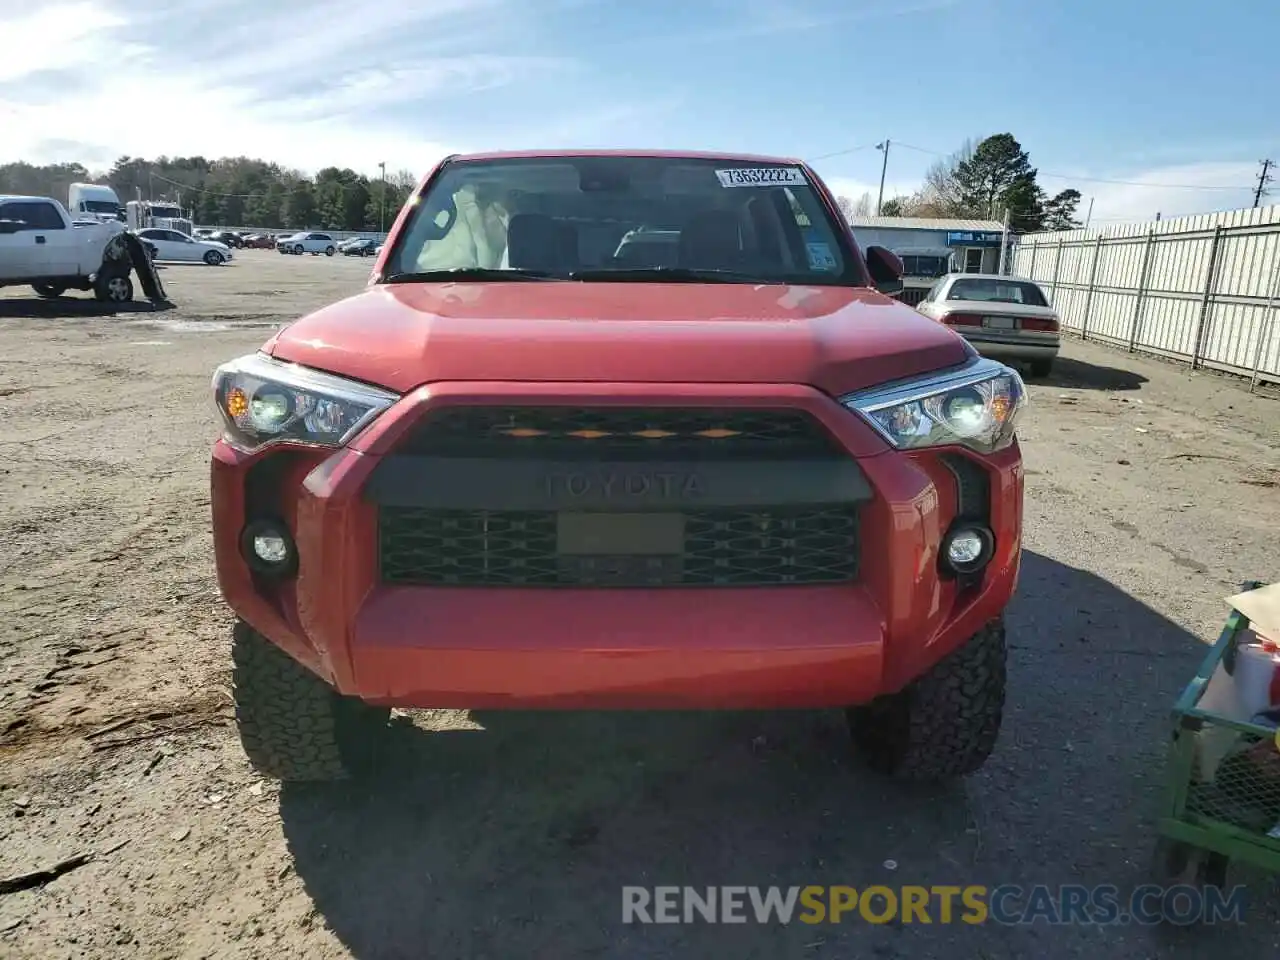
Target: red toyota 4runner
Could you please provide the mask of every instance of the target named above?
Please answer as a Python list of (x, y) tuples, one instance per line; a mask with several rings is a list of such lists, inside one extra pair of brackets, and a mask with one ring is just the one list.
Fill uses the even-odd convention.
[(1026, 395), (1015, 371), (977, 356), (961, 337), (886, 295), (901, 288), (899, 260), (881, 247), (859, 251), (827, 188), (802, 161), (711, 154), (546, 152), (451, 157), (439, 164), (402, 211), (363, 291), (284, 327), (258, 352), (219, 367), (212, 386), (225, 429), (212, 454), (212, 508), (220, 588), (236, 614), (233, 675), (241, 740), (260, 771), (287, 780), (337, 779), (358, 770), (393, 708), (847, 708), (853, 742), (874, 769), (914, 779), (956, 778), (979, 768), (996, 743), (1007, 681), (1003, 615), (1019, 572), (1023, 477), (1015, 426)]

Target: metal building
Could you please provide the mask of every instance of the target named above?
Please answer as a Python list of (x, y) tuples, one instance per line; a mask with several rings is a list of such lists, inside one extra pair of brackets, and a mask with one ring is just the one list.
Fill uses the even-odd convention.
[(921, 301), (937, 278), (949, 272), (999, 273), (999, 261), (1004, 227), (999, 221), (902, 217), (854, 217), (848, 218), (854, 235), (860, 246), (878, 245), (890, 249), (902, 258), (904, 266), (904, 290), (899, 299), (913, 305)]

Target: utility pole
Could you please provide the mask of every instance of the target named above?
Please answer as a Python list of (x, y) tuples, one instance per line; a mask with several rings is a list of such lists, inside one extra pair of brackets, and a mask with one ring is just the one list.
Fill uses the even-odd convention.
[(1090, 199), (1084, 227), (1086, 231), (1088, 230), (1091, 222), (1093, 207), (1095, 198), (1090, 196)]
[(1254, 196), (1253, 207), (1258, 207), (1262, 198), (1267, 192), (1265, 188), (1268, 183), (1275, 179), (1268, 174), (1270, 169), (1275, 163), (1269, 159), (1260, 160), (1262, 167), (1258, 179), (1258, 184)]
[(883, 154), (882, 171), (876, 209), (876, 215), (880, 217), (882, 207), (885, 181), (890, 144), (890, 140), (886, 138), (884, 142), (876, 145), (876, 149), (882, 150)]
[(381, 179), (380, 220), (380, 232), (385, 234), (386, 230), (386, 226), (385, 222), (386, 216), (386, 161), (379, 162)]
[(999, 258), (996, 272), (1000, 275), (1006, 275), (1008, 272), (1006, 268), (1006, 261), (1008, 246), (1010, 223), (1010, 209), (1006, 206), (1004, 211)]

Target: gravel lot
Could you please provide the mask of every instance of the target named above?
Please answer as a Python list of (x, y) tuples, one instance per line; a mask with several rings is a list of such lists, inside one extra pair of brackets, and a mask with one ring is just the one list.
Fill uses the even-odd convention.
[(250, 773), (230, 724), (228, 621), (212, 575), (206, 460), (216, 429), (208, 379), (218, 361), (257, 347), (274, 325), (360, 288), (370, 261), (245, 252), (225, 268), (169, 266), (162, 276), (177, 309), (104, 315), (88, 301), (53, 305), (16, 290), (0, 293), (0, 877), (93, 851), (97, 858), (40, 888), (0, 896), (0, 955), (7, 957), (426, 957), (1061, 958), (1263, 958), (1280, 950), (1276, 888), (1257, 877), (1245, 925), (1196, 931), (946, 925), (622, 926), (622, 884), (1133, 884), (1145, 881), (1163, 772), (1168, 710), (1226, 616), (1223, 600), (1244, 578), (1280, 579), (1280, 400), (1248, 393), (1235, 380), (1072, 341), (1052, 382), (1035, 383), (1023, 437), (1028, 470), (1026, 558), (1020, 593), (1011, 610), (1012, 699), (999, 752), (981, 773), (949, 791), (914, 792), (884, 783), (849, 761), (841, 718), (832, 714), (413, 715), (398, 737), (395, 769), (374, 788), (283, 789)]

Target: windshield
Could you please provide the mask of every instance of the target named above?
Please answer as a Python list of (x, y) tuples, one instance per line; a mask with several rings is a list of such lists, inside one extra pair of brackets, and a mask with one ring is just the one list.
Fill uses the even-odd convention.
[(102, 213), (114, 215), (118, 213), (120, 209), (119, 205), (110, 201), (88, 200), (81, 200), (81, 207), (85, 212)]
[(453, 162), (437, 176), (399, 234), (383, 276), (434, 279), (439, 271), (470, 271), (469, 279), (483, 279), (475, 271), (510, 271), (555, 278), (600, 281), (667, 280), (844, 285), (866, 285), (861, 271), (803, 169), (732, 160), (635, 157), (548, 157)]
[(903, 263), (904, 276), (915, 277), (942, 277), (948, 272), (948, 258), (940, 256), (918, 255), (902, 255), (901, 259)]
[(948, 294), (948, 300), (1000, 302), (1042, 307), (1048, 306), (1046, 299), (1038, 286), (1034, 283), (1014, 281), (994, 278), (964, 278), (955, 280)]
[(176, 219), (181, 219), (183, 216), (181, 209), (175, 206), (168, 206), (152, 205), (150, 208), (150, 215), (154, 217)]

